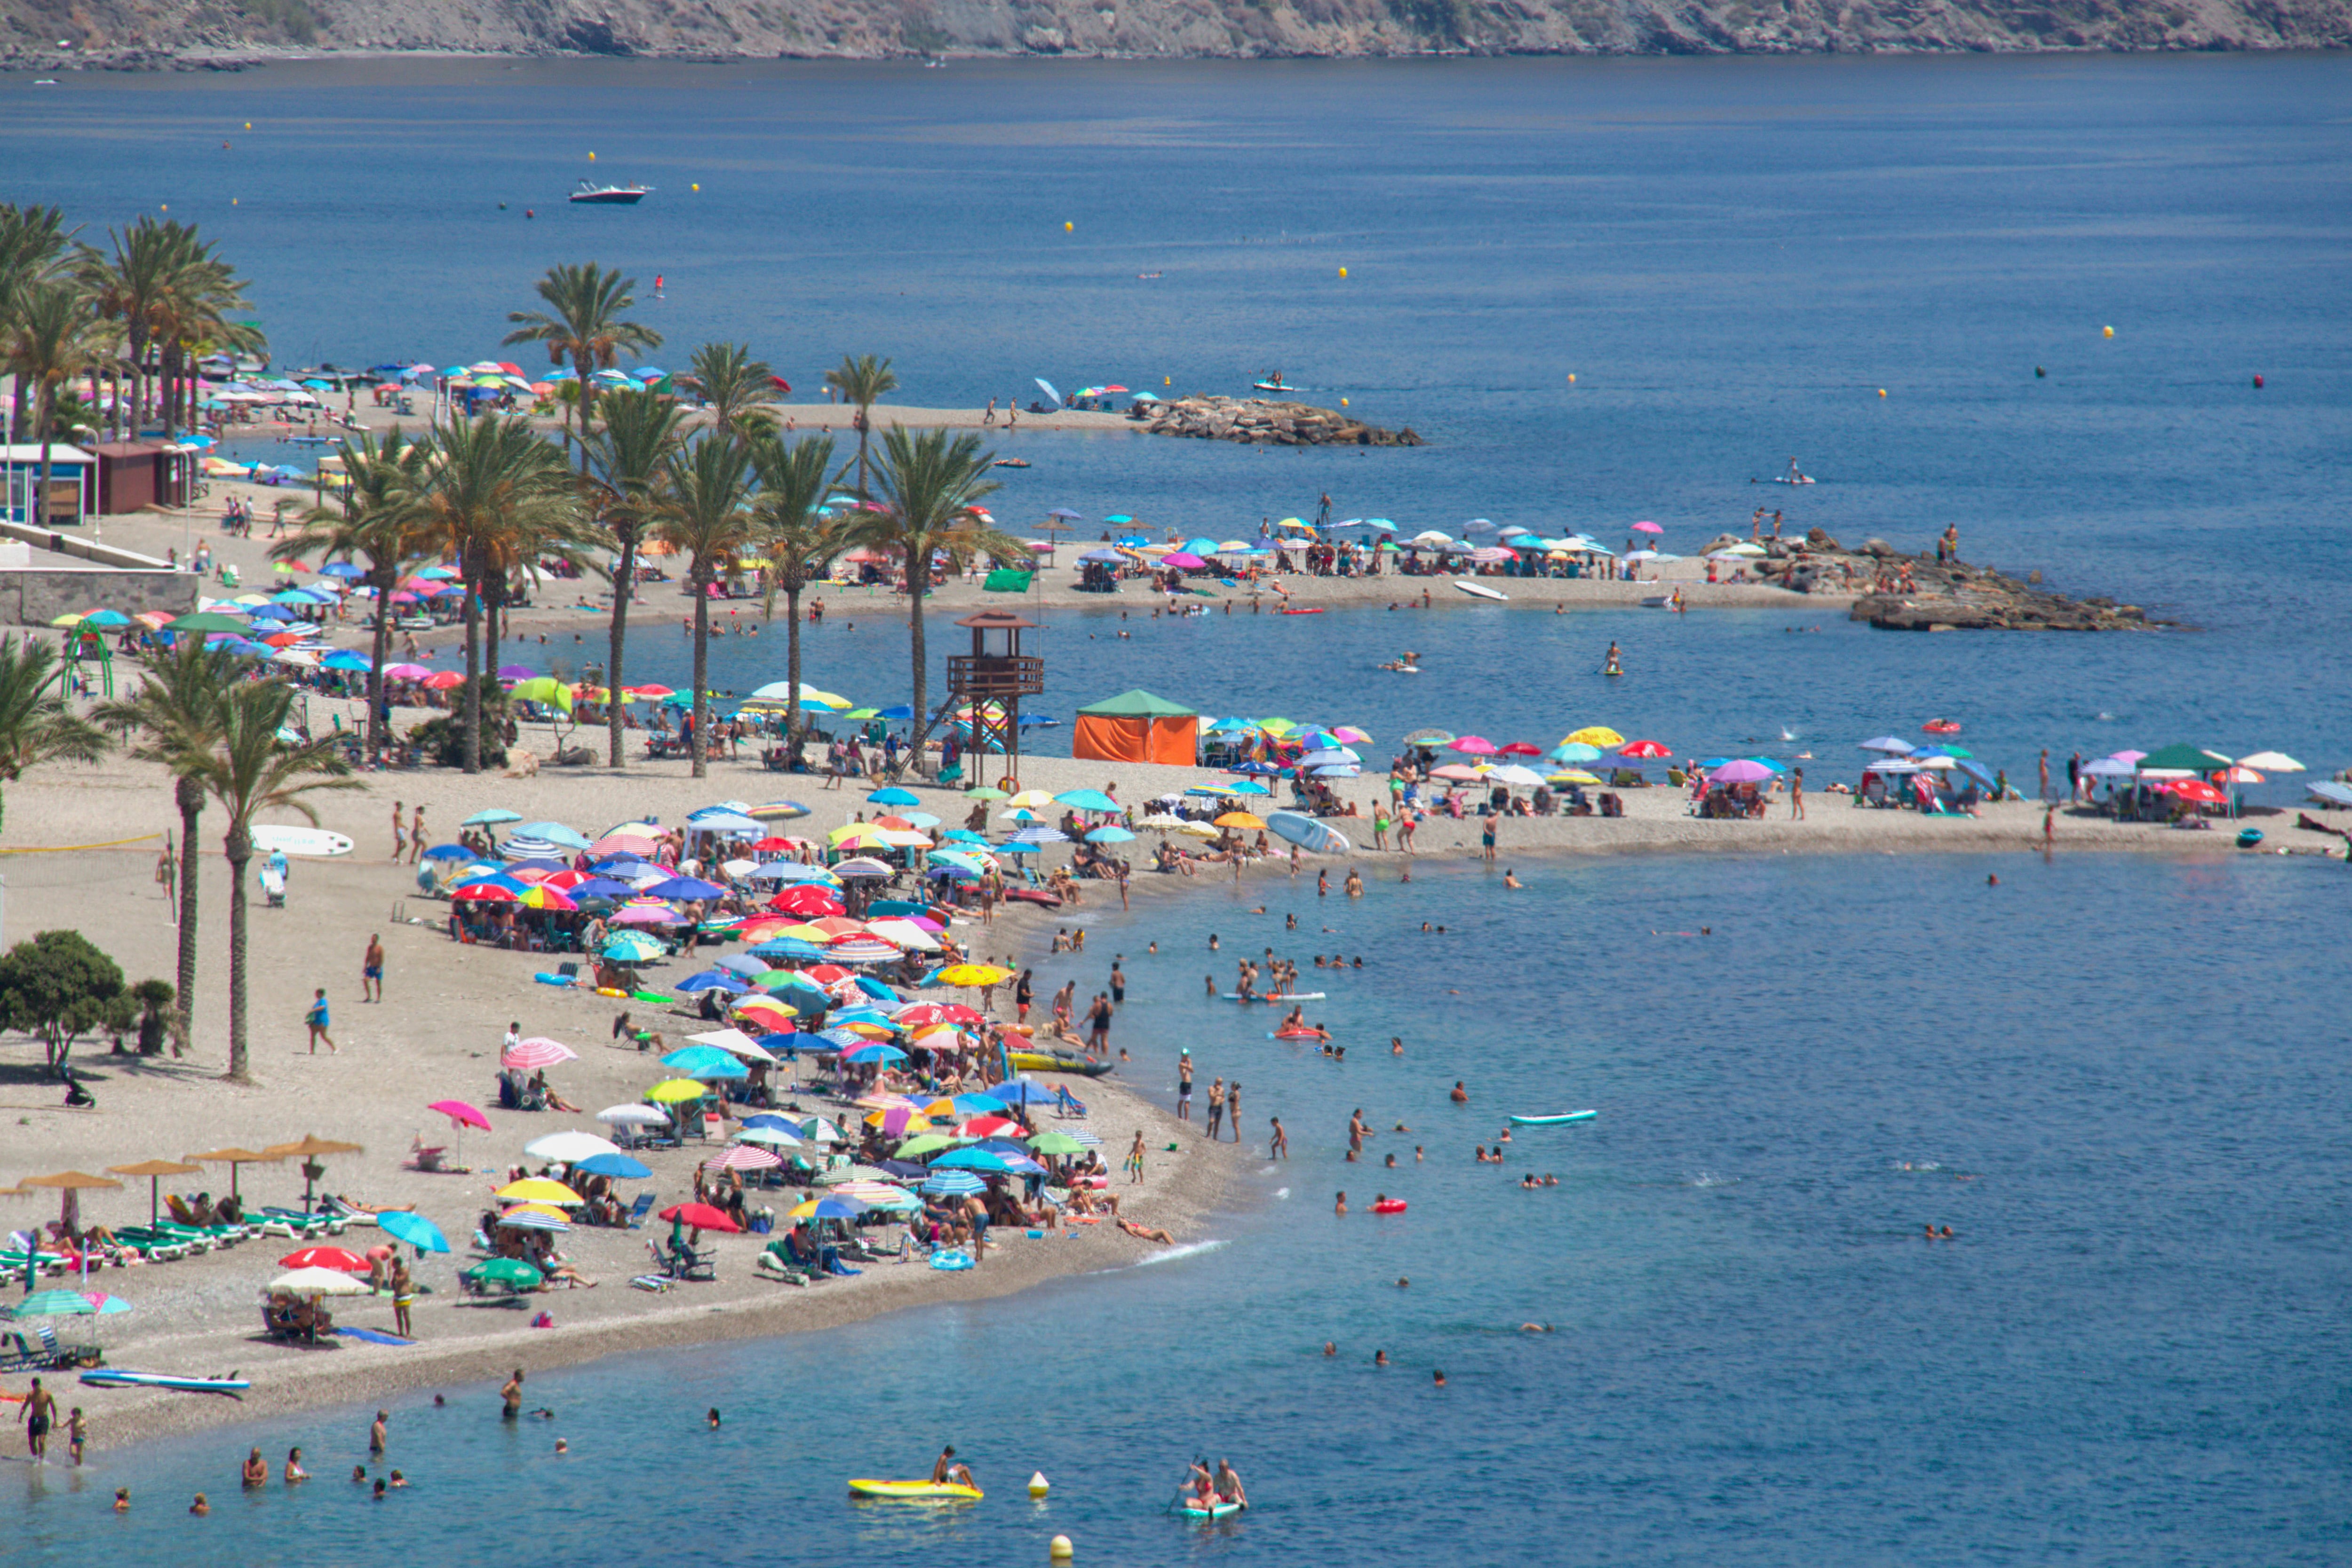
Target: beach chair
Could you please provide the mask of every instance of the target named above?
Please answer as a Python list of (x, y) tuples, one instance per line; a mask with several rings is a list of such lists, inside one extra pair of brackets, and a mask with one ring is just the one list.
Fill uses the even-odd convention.
[(651, 1210), (656, 1201), (655, 1194), (649, 1192), (641, 1192), (625, 1217), (625, 1228), (640, 1228), (646, 1217)]
[(716, 1281), (715, 1259), (706, 1253), (700, 1253), (681, 1242), (670, 1247), (667, 1262), (671, 1277), (684, 1281), (702, 1282)]

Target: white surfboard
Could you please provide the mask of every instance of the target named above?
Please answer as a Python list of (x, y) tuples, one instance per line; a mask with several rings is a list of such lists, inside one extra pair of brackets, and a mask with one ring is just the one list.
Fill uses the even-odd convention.
[(264, 852), (280, 852), (290, 856), (332, 857), (351, 853), (354, 842), (346, 836), (314, 827), (263, 824), (251, 828), (251, 837), (256, 849)]
[(1316, 819), (1298, 813), (1279, 810), (1269, 812), (1265, 819), (1269, 831), (1312, 853), (1339, 855), (1349, 854), (1352, 847), (1346, 836)]
[(1466, 594), (1492, 601), (1507, 601), (1507, 595), (1472, 582), (1457, 580), (1453, 585)]

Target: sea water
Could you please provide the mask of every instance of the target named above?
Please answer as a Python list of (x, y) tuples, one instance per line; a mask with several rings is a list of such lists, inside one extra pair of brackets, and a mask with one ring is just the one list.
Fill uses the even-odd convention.
[[(1089, 959), (1041, 973), (1095, 989), (1126, 954), (1128, 1077), (1166, 1095), (1179, 1042), (1292, 1133), (1289, 1166), (1244, 1176), (1208, 1250), (981, 1304), (533, 1376), (558, 1423), (503, 1428), (487, 1385), (397, 1405), (394, 1456), (416, 1486), (381, 1508), (333, 1476), (360, 1454), (365, 1413), (347, 1409), (115, 1453), (81, 1476), (9, 1468), (34, 1555), (246, 1563), (407, 1552), (434, 1559), (1024, 1561), (1064, 1532), (1092, 1560), (2328, 1562), (2346, 1555), (2342, 1082), (2342, 866), (2210, 857), (1762, 857), (1520, 866), (1523, 894), (1464, 862), (1431, 862), (1355, 904), (1268, 879), (1090, 924)], [(1385, 746), (1423, 724), (1542, 743), (1593, 720), (1690, 749), (1847, 758), (1852, 741), (1944, 716), (2030, 790), (2032, 753), (2196, 741), (2339, 766), (2352, 744), (2343, 708), (2347, 78), (2332, 59), (2197, 59), (866, 67), (449, 62), (286, 67), (223, 79), (73, 78), (0, 120), (14, 200), (57, 200), (93, 225), (171, 204), (246, 269), (281, 360), (482, 359), (546, 265), (589, 256), (665, 278), (663, 365), (709, 336), (748, 339), (803, 391), (843, 351), (895, 354), (909, 402), (967, 405), (1053, 381), (1234, 392), (1270, 368), (1433, 441), (1415, 451), (1286, 451), (1023, 431), (998, 515), (1025, 523), (1055, 505), (1229, 538), (1333, 496), (1336, 515), (1617, 531), (1648, 517), (1687, 549), (1770, 498), (1792, 526), (1916, 547), (1957, 521), (1966, 554), (2195, 623), (2160, 637), (1892, 637), (1809, 612), (1389, 612), (1119, 626), (1117, 609), (1049, 615), (1049, 713), (1138, 684), (1205, 709), (1360, 722)], [(1350, 1049), (1343, 1065), (1264, 1038), (1270, 1020), (1201, 993), (1265, 946), (1365, 956), (1314, 1009)], [(899, 609), (836, 594), (808, 675), (866, 702), (904, 700)], [(846, 1477), (913, 1473), (952, 1440), (991, 1490), (979, 1508), (935, 1513), (850, 1506)], [(1232, 1458), (1259, 1504), (1239, 1523), (1191, 1532), (1159, 1512), (1188, 1458)], [(245, 1499), (228, 1483), (247, 1445), (303, 1445), (323, 1481)], [(775, 634), (718, 648), (713, 681), (740, 690), (783, 674)], [(1591, 1107), (1595, 1122), (1517, 1134), (1501, 1168), (1469, 1161), (1510, 1113)], [(632, 646), (635, 674), (682, 684), (684, 637), (650, 613)], [(570, 209), (557, 196), (590, 172), (660, 186), (638, 209)], [(1356, 1108), (1384, 1133), (1349, 1166), (1343, 1128)], [(1430, 655), (1422, 678), (1371, 672), (1403, 647)], [(1822, 485), (1759, 486), (1795, 453)], [(1608, 639), (1633, 656), (1623, 681), (1596, 674)], [(1033, 1468), (1056, 1482), (1042, 1510), (1018, 1495)]]
[[(1169, 1103), (1180, 1043), (1197, 1062), (1196, 1118), (1213, 1077), (1242, 1081), (1245, 1158), (1214, 1248), (974, 1305), (929, 1308), (819, 1334), (644, 1354), (530, 1376), (556, 1420), (503, 1426), (489, 1382), (394, 1399), (391, 1456), (414, 1485), (382, 1506), (341, 1478), (363, 1454), (368, 1409), (342, 1408), (100, 1455), (85, 1475), (5, 1468), (34, 1558), (239, 1563), (357, 1559), (391, 1544), (429, 1561), (1040, 1562), (1050, 1535), (1072, 1535), (1084, 1561), (1265, 1563), (2337, 1562), (2347, 1551), (2344, 1188), (2341, 866), (2308, 860), (1804, 856), (1522, 865), (1517, 894), (1468, 861), (1423, 862), (1408, 886), (1383, 867), (1360, 902), (1276, 877), (1077, 917), (1089, 952), (1039, 970), (1093, 992), (1122, 955), (1124, 1079)], [(1297, 958), (1347, 1060), (1266, 1038), (1276, 1009), (1205, 1000), (1203, 979), (1266, 946)], [(947, 1511), (850, 1503), (846, 1478), (919, 1474), (945, 1442), (975, 1468), (988, 1500)], [(1202, 1532), (1161, 1513), (1190, 1458), (1230, 1458), (1256, 1504), (1242, 1521)], [(320, 1480), (241, 1496), (234, 1466), (251, 1442), (273, 1456), (299, 1442)], [(1501, 1166), (1472, 1162), (1509, 1115), (1590, 1109), (1591, 1123), (1516, 1131)], [(1359, 1108), (1378, 1132), (1360, 1164), (1345, 1162), (1347, 1118)], [(1265, 1159), (1272, 1115), (1292, 1141), (1286, 1164)], [(194, 1490), (215, 1497), (209, 1521), (182, 1512)], [(1022, 1496), (1036, 1469), (1054, 1483), (1042, 1507)], [(1393, 1218), (1366, 1212), (1381, 1192), (1410, 1203)], [(118, 1484), (134, 1488), (131, 1517), (106, 1511)]]

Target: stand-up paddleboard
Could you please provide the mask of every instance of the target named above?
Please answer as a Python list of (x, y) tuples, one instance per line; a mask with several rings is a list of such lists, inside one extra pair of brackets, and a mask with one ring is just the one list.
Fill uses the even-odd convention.
[(1242, 1511), (1244, 1505), (1238, 1502), (1217, 1500), (1205, 1509), (1189, 1501), (1180, 1504), (1177, 1511), (1181, 1516), (1189, 1521), (1206, 1523), (1223, 1520)]
[(1513, 1114), (1508, 1118), (1513, 1124), (1528, 1126), (1555, 1125), (1589, 1120), (1597, 1117), (1597, 1111), (1592, 1108), (1572, 1113), (1544, 1114)]
[(1287, 1001), (1297, 1001), (1326, 999), (1326, 992), (1311, 993), (1294, 993), (1273, 996), (1253, 995), (1245, 998), (1237, 993), (1223, 993), (1223, 999), (1239, 1002), (1254, 1002), (1274, 1004)]
[(1503, 601), (1507, 600), (1507, 595), (1475, 583), (1456, 580), (1453, 586), (1468, 595), (1492, 601)]
[(238, 1399), (250, 1387), (250, 1381), (232, 1375), (222, 1377), (194, 1377), (108, 1368), (100, 1368), (83, 1373), (80, 1379), (83, 1385), (99, 1387), (152, 1387), (185, 1391), (224, 1394)]
[(978, 1501), (985, 1495), (979, 1489), (954, 1483), (935, 1483), (928, 1481), (852, 1479), (847, 1483), (851, 1494), (856, 1497), (886, 1500), (918, 1501)]
[(1277, 810), (1267, 813), (1265, 819), (1268, 829), (1278, 836), (1313, 853), (1331, 855), (1344, 855), (1351, 852), (1351, 844), (1345, 836), (1315, 818), (1290, 811)]
[(292, 856), (329, 857), (348, 854), (353, 850), (353, 841), (346, 836), (313, 827), (263, 824), (250, 828), (250, 835), (254, 847), (264, 853), (278, 852)]

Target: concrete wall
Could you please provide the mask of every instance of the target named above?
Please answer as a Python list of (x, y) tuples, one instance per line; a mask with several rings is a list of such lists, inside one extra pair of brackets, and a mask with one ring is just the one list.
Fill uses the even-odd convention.
[[(26, 626), (45, 626), (60, 615), (105, 606), (132, 616), (150, 609), (177, 615), (195, 610), (203, 580), (195, 574), (173, 570), (164, 560), (95, 540), (0, 519), (0, 622)], [(77, 565), (47, 564), (61, 556), (73, 559)]]

